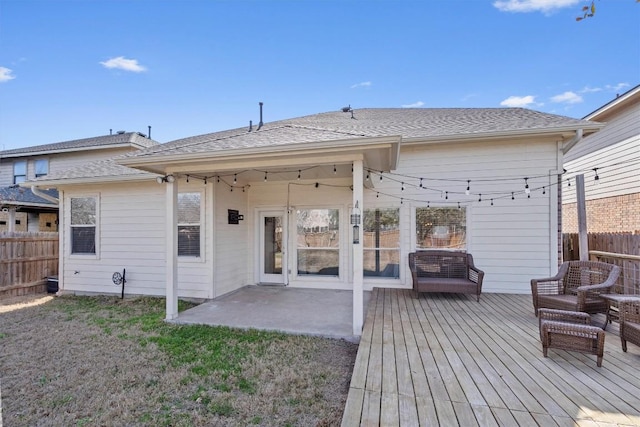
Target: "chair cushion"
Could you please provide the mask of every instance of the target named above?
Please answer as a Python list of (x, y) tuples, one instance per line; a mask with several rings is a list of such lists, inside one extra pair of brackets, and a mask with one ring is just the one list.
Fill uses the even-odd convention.
[[(538, 295), (538, 308), (549, 308), (573, 311), (577, 310), (577, 295)], [(599, 298), (587, 298), (585, 312), (590, 313), (601, 313), (606, 311), (607, 305), (605, 301)]]

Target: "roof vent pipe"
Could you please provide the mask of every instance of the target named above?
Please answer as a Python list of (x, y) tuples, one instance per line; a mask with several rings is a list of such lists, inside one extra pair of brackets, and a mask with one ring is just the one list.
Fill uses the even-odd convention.
[(263, 125), (263, 102), (259, 102), (260, 114), (260, 119), (257, 130), (260, 130)]
[(151, 139), (151, 126), (148, 126), (148, 138)]
[(252, 120), (250, 120), (249, 123), (249, 130), (247, 131), (251, 132), (252, 130)]
[(110, 129), (110, 135), (113, 135), (113, 131), (114, 130)]

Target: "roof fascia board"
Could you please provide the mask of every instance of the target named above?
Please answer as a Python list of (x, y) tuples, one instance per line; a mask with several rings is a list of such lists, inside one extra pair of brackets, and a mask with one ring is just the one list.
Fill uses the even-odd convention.
[(48, 208), (54, 210), (58, 208), (58, 205), (52, 204), (31, 203), (27, 202), (7, 201), (0, 201), (0, 205), (5, 206), (29, 207), (46, 208)]
[(630, 104), (634, 102), (633, 98), (640, 95), (640, 84), (626, 93), (618, 97), (596, 110), (589, 114), (582, 119), (587, 120), (600, 120), (600, 117), (608, 115), (615, 112), (615, 111), (626, 107)]
[(582, 130), (585, 134), (596, 132), (604, 127), (605, 123), (592, 123), (587, 126), (579, 127), (569, 127), (551, 128), (543, 130), (525, 130), (516, 132), (510, 131), (496, 132), (477, 134), (452, 135), (446, 136), (431, 137), (403, 138), (403, 145), (428, 144), (432, 144), (456, 142), (471, 142), (494, 139), (518, 139), (536, 137), (554, 137), (571, 138), (578, 130)]
[(10, 158), (25, 157), (45, 155), (66, 153), (83, 151), (92, 150), (103, 150), (117, 148), (125, 148), (130, 147), (134, 144), (130, 143), (121, 143), (123, 144), (118, 144), (99, 146), (95, 146), (79, 147), (63, 149), (47, 150), (28, 152), (13, 153), (5, 155), (0, 152), (0, 158)]
[(56, 188), (61, 186), (70, 185), (95, 184), (106, 183), (131, 182), (151, 181), (156, 179), (157, 175), (155, 174), (143, 174), (145, 175), (127, 176), (112, 176), (90, 177), (63, 179), (63, 178), (54, 180), (30, 181), (18, 184), (22, 187), (29, 188), (34, 185), (40, 188)]
[(115, 160), (120, 165), (144, 169), (144, 165), (163, 165), (174, 162), (201, 162), (205, 160), (216, 160), (227, 161), (244, 158), (254, 155), (265, 156), (280, 156), (284, 153), (289, 157), (312, 154), (317, 151), (325, 154), (329, 151), (351, 150), (351, 151), (380, 148), (376, 145), (382, 145), (400, 144), (402, 136), (385, 136), (383, 137), (369, 137), (299, 144), (286, 144), (275, 146), (266, 146), (241, 149), (223, 150), (209, 153), (205, 156), (201, 153), (193, 153), (164, 156), (160, 154), (151, 156), (149, 158), (133, 157)]

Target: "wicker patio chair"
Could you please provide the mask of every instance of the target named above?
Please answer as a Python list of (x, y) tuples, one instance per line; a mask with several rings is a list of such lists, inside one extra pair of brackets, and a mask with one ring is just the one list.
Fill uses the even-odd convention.
[(627, 341), (640, 346), (640, 301), (636, 300), (627, 300), (620, 303), (619, 309), (620, 311), (620, 335), (623, 351), (627, 352)]
[(555, 277), (531, 280), (531, 289), (535, 314), (538, 315), (538, 309), (545, 308), (592, 313), (606, 313), (608, 309), (608, 303), (599, 295), (610, 293), (620, 274), (620, 267), (606, 263), (594, 261), (569, 261), (563, 263)]
[(570, 351), (576, 351), (584, 353), (592, 354), (597, 356), (597, 366), (601, 368), (604, 350), (605, 333), (601, 328), (590, 325), (591, 321), (589, 313), (542, 308), (538, 310), (540, 335), (542, 345), (544, 358), (548, 357), (548, 349), (551, 348)]

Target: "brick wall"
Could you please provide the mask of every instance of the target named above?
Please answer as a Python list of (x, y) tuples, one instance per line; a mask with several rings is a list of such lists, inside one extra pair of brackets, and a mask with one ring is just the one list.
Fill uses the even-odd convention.
[[(587, 200), (586, 204), (587, 216), (587, 228), (590, 233), (615, 232), (633, 232), (640, 231), (640, 193), (592, 200)], [(576, 203), (562, 205), (562, 231), (565, 233), (578, 233), (578, 228), (577, 207)]]

